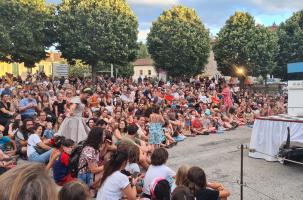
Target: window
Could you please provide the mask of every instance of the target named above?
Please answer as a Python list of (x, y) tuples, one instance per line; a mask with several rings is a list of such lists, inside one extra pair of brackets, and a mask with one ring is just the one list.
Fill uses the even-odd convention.
[(151, 76), (151, 70), (148, 70), (148, 75)]
[(140, 70), (140, 75), (143, 75), (143, 70)]

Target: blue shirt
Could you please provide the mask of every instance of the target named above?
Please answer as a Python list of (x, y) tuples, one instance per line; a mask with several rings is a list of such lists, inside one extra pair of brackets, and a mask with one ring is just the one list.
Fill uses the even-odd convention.
[[(27, 98), (23, 98), (20, 102), (19, 106), (22, 107), (26, 106), (31, 103), (32, 103), (36, 105), (37, 105), (37, 103), (35, 99), (31, 99), (31, 100)], [(34, 108), (30, 108), (28, 109), (27, 109), (20, 114), (23, 115), (27, 115), (32, 117), (34, 116), (36, 112)]]
[(1, 140), (0, 138), (0, 149), (5, 152), (6, 150), (6, 144), (10, 142), (10, 140), (7, 136), (3, 136)]
[(43, 134), (43, 137), (47, 138), (45, 139), (49, 139), (53, 138), (54, 134), (54, 131), (52, 130), (45, 130)]

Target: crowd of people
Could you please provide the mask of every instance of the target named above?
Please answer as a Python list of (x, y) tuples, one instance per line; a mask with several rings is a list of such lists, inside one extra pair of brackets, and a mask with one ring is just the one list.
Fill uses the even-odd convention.
[[(239, 89), (238, 85), (229, 85), (224, 79), (194, 78), (187, 81), (153, 81), (147, 78), (141, 78), (135, 82), (129, 79), (98, 76), (94, 82), (88, 78), (65, 78), (53, 79), (41, 73), (29, 74), (25, 80), (8, 75), (0, 80), (0, 175), (0, 182), (15, 186), (17, 190), (6, 190), (0, 186), (2, 199), (80, 199), (88, 199), (95, 196), (98, 200), (119, 199), (150, 199), (154, 200), (185, 199), (211, 200), (226, 199), (231, 193), (219, 183), (208, 182), (204, 170), (198, 167), (181, 166), (176, 173), (166, 165), (169, 156), (167, 149), (171, 148), (189, 137), (194, 137), (226, 133), (240, 126), (252, 126), (256, 117), (283, 114), (287, 105), (287, 96), (281, 95), (270, 96)], [(27, 160), (30, 164), (19, 166), (19, 159)], [(59, 193), (53, 188), (54, 182), (62, 188)], [(39, 185), (32, 192), (27, 191), (35, 184)], [(40, 195), (41, 198), (30, 197), (29, 195)]]

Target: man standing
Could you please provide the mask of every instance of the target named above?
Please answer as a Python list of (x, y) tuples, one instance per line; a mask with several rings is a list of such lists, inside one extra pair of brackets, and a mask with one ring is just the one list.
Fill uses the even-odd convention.
[(25, 98), (22, 99), (19, 104), (19, 110), (21, 114), (22, 120), (24, 120), (28, 118), (34, 118), (36, 115), (37, 103), (34, 97), (35, 94), (32, 92), (26, 91), (24, 92)]

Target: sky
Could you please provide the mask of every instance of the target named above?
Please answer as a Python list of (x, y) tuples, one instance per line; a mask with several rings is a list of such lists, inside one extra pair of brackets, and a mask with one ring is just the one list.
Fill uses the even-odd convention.
[[(303, 0), (126, 0), (138, 18), (139, 24), (139, 28), (138, 41), (145, 42), (148, 33), (153, 21), (155, 21), (163, 11), (168, 9), (175, 5), (181, 5), (195, 9), (204, 24), (210, 31), (211, 35), (215, 36), (220, 30), (223, 27), (226, 20), (237, 11), (249, 12), (250, 14), (254, 16), (256, 22), (263, 25), (268, 26), (272, 25), (274, 23), (279, 24), (287, 19), (295, 12), (303, 9)], [(60, 3), (62, 0), (45, 0), (50, 3)]]

